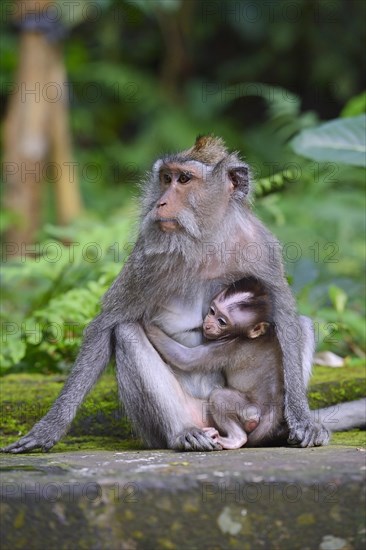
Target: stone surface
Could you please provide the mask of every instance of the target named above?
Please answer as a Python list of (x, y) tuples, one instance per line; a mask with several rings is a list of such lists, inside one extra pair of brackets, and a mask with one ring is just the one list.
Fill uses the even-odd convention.
[(1, 497), (2, 549), (24, 548), (37, 550), (47, 548), (67, 549), (156, 550), (235, 549), (348, 550), (365, 548), (364, 482), (366, 470), (366, 450), (354, 447), (333, 446), (313, 449), (273, 448), (247, 449), (209, 453), (179, 453), (171, 451), (102, 451), (2, 456)]

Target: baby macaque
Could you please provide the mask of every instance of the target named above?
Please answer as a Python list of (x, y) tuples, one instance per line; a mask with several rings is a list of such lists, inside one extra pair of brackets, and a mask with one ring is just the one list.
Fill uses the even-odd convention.
[(271, 300), (263, 285), (251, 276), (232, 284), (215, 297), (203, 322), (203, 333), (207, 343), (191, 348), (182, 345), (174, 340), (154, 325), (147, 327), (148, 337), (167, 363), (174, 367), (187, 371), (197, 370), (204, 371), (222, 370), (226, 378), (227, 387), (214, 389), (210, 394), (207, 414), (215, 426), (204, 430), (224, 449), (235, 449), (247, 444), (253, 446), (272, 439), (285, 429), (283, 412), (284, 402), (284, 387), (282, 361), (282, 355), (272, 322)]
[(213, 300), (210, 306), (207, 314), (203, 321), (203, 334), (207, 340), (218, 340), (239, 337), (253, 339), (265, 334), (270, 326), (271, 310), (269, 297), (262, 285), (253, 278), (247, 278), (235, 283), (234, 283), (218, 294)]

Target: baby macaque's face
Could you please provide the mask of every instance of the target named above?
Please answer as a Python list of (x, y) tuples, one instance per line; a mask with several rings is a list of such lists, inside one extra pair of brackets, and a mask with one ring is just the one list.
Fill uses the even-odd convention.
[(208, 339), (215, 340), (226, 336), (231, 332), (232, 328), (230, 317), (226, 314), (229, 313), (223, 310), (218, 307), (215, 299), (211, 304), (208, 312), (203, 322), (203, 330), (204, 336)]
[(223, 299), (224, 293), (222, 292), (212, 301), (207, 314), (203, 322), (203, 332), (206, 339), (213, 340), (224, 338), (241, 336), (253, 339), (263, 334), (267, 331), (269, 324), (258, 319), (258, 314), (254, 309), (246, 308), (245, 310), (235, 307), (235, 302), (232, 297), (228, 300)]

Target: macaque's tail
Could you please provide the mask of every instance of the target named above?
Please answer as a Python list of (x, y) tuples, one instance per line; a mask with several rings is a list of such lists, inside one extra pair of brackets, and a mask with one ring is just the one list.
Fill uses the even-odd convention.
[(366, 428), (366, 398), (360, 399), (335, 405), (328, 407), (311, 411), (314, 420), (322, 422), (331, 432), (337, 432), (349, 430), (357, 428)]

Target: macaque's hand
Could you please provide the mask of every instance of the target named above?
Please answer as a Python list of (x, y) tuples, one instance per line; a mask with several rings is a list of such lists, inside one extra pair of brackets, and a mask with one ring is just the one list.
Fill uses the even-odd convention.
[(44, 451), (47, 451), (54, 446), (61, 437), (63, 432), (50, 434), (48, 433), (46, 424), (42, 420), (34, 426), (30, 432), (15, 442), (1, 449), (0, 451), (6, 453), (11, 453), (15, 454), (28, 452), (34, 449), (40, 449)]

